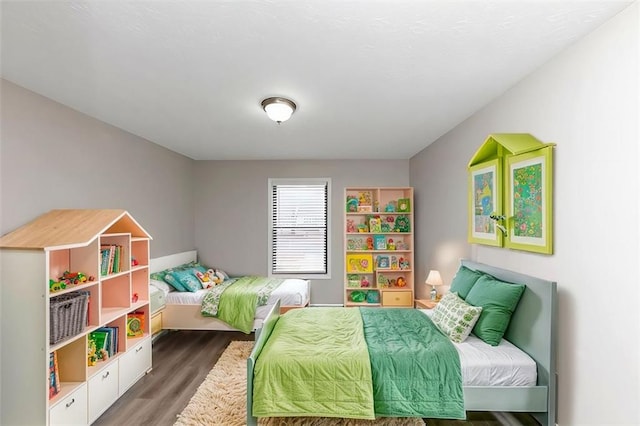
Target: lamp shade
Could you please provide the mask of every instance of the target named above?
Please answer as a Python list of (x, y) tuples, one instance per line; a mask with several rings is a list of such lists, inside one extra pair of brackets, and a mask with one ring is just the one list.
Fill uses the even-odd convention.
[(435, 270), (430, 270), (427, 278), (425, 282), (427, 284), (433, 286), (431, 287), (439, 286), (443, 285), (442, 279), (440, 274), (439, 271)]
[(279, 124), (289, 119), (296, 109), (296, 104), (292, 101), (288, 99), (280, 97), (271, 97), (262, 101), (261, 104), (268, 117)]

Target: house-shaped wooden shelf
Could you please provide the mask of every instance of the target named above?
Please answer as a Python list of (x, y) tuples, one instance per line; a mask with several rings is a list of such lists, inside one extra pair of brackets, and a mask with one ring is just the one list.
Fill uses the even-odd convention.
[[(108, 209), (69, 209), (51, 211), (0, 238), (0, 252), (2, 291), (1, 309), (2, 353), (2, 388), (11, 390), (4, 393), (2, 424), (90, 424), (151, 368), (151, 336), (149, 324), (149, 244), (151, 237), (126, 210)], [(96, 360), (90, 349), (96, 341), (93, 333), (100, 332), (109, 329), (109, 354)], [(145, 319), (132, 335), (129, 325), (132, 318)], [(56, 373), (52, 377), (50, 365), (57, 365)], [(29, 401), (29, 409), (25, 409), (24, 401)]]
[(550, 254), (552, 253), (552, 207), (553, 143), (544, 143), (527, 133), (499, 133), (489, 135), (472, 157), (468, 163), (469, 179), (469, 189), (468, 238), (469, 242)]

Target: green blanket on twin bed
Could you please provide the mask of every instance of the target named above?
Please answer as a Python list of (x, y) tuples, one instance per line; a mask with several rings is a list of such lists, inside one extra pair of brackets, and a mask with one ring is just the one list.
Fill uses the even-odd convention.
[(272, 291), (278, 287), (284, 280), (280, 279), (255, 276), (246, 276), (235, 279), (227, 280), (209, 290), (203, 299), (201, 309), (202, 315), (214, 317), (247, 334), (252, 331), (257, 307), (265, 305)]
[(464, 419), (465, 415), (459, 359), (456, 349), (422, 312), (411, 309), (364, 308), (307, 308), (290, 311), (280, 317), (270, 337), (258, 357), (254, 371), (253, 415), (257, 417), (296, 416), (315, 416), (371, 419), (375, 416), (390, 416)]

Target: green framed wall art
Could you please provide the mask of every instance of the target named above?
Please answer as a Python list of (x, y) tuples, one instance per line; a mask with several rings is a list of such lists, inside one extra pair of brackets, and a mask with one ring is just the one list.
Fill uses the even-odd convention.
[(553, 149), (555, 144), (541, 142), (530, 134), (522, 133), (505, 134), (491, 134), (480, 147), (468, 163), (468, 242), (546, 254), (553, 254)]
[(506, 207), (507, 227), (509, 236), (505, 241), (505, 247), (547, 254), (553, 253), (552, 236), (552, 223), (553, 219), (552, 202), (552, 146), (531, 152), (507, 157), (506, 178)]
[(495, 246), (503, 246), (503, 233), (498, 231), (495, 221), (490, 216), (496, 212), (502, 211), (502, 173), (501, 160), (495, 159), (469, 167), (469, 189), (468, 194), (469, 202), (468, 217), (469, 221), (468, 230), (468, 238), (469, 242), (477, 243)]

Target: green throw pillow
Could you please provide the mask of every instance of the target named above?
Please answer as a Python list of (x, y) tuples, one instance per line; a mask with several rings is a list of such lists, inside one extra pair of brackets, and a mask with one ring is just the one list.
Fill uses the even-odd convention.
[(466, 267), (461, 265), (458, 270), (452, 281), (449, 292), (453, 293), (457, 293), (460, 298), (465, 299), (469, 292), (476, 282), (483, 274), (479, 272), (470, 269)]
[(189, 278), (185, 278), (185, 274), (181, 273), (184, 271), (189, 271), (197, 282), (193, 269), (196, 269), (202, 272), (206, 272), (207, 268), (195, 261), (193, 261), (178, 266), (166, 269), (162, 271), (151, 274), (150, 278), (155, 279), (162, 280), (172, 286), (177, 292), (194, 292), (198, 289), (202, 288), (198, 281), (199, 288), (196, 289), (193, 283)]
[(498, 280), (491, 276), (487, 275), (482, 275), (469, 292), (465, 300), (469, 304), (483, 308), (482, 312), (473, 329), (473, 333), (480, 339), (493, 346), (497, 346), (502, 338), (509, 324), (512, 315), (524, 291), (525, 286), (521, 284), (513, 284)]
[(177, 288), (182, 287), (186, 292), (195, 292), (202, 289), (202, 285), (196, 275), (195, 275), (197, 271), (205, 273), (208, 271), (199, 265), (196, 267), (187, 269), (175, 270), (168, 273), (165, 277), (165, 281)]
[(448, 293), (443, 296), (441, 300), (434, 309), (431, 318), (433, 322), (452, 342), (461, 343), (468, 337), (481, 314), (483, 308), (470, 305), (463, 300), (455, 293)]

